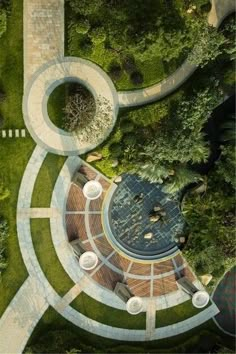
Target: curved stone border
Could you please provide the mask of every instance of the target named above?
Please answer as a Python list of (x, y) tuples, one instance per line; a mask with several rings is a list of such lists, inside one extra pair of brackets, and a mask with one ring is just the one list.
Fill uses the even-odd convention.
[[(120, 107), (131, 107), (138, 106), (153, 102), (161, 99), (170, 94), (180, 87), (195, 71), (197, 68), (197, 66), (189, 63), (187, 58), (182, 65), (171, 75), (159, 83), (148, 87), (147, 88), (127, 91), (120, 91), (118, 94)], [(235, 11), (235, 0), (212, 0), (212, 7), (210, 12), (208, 16), (208, 24), (218, 28), (223, 21), (227, 16)]]
[[(69, 155), (82, 154), (92, 150), (106, 139), (111, 132), (115, 124), (119, 108), (118, 101), (118, 96), (115, 88), (111, 80), (108, 76), (100, 67), (89, 61), (73, 57), (66, 57), (64, 58), (51, 61), (42, 66), (33, 76), (27, 85), (24, 92), (23, 105), (24, 120), (27, 127), (35, 141), (42, 147), (56, 154)], [(50, 95), (56, 87), (65, 82), (73, 82), (77, 81), (82, 84), (90, 90), (96, 100), (100, 97), (108, 102), (111, 108), (111, 112), (108, 112), (110, 123), (103, 136), (98, 138), (97, 142), (81, 142), (75, 134), (68, 133), (56, 127), (50, 120), (47, 110), (47, 102)], [(96, 111), (94, 121), (101, 116), (102, 107), (96, 107)]]

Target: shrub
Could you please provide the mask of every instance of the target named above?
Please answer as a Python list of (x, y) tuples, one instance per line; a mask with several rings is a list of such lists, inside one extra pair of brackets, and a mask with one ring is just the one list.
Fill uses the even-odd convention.
[(127, 145), (135, 145), (137, 141), (137, 139), (135, 135), (136, 134), (130, 133), (126, 134), (125, 134), (123, 138), (123, 140), (126, 146)]
[(94, 28), (90, 31), (89, 35), (93, 43), (98, 44), (103, 43), (106, 39), (106, 35), (105, 31), (103, 27), (97, 27), (99, 28)]
[(125, 71), (129, 74), (131, 74), (136, 71), (136, 66), (134, 57), (131, 55), (126, 55), (122, 60), (122, 66)]
[(2, 181), (0, 181), (0, 201), (5, 199), (9, 197), (10, 193), (9, 189), (6, 187)]
[(109, 148), (110, 152), (113, 157), (119, 157), (123, 155), (123, 149), (121, 145), (122, 144), (116, 143), (114, 143), (110, 145)]
[(125, 133), (129, 133), (133, 131), (134, 130), (134, 126), (133, 122), (128, 119), (123, 119), (120, 124), (121, 131)]
[(7, 24), (7, 17), (6, 10), (2, 9), (0, 9), (0, 37), (6, 32)]
[(169, 112), (168, 103), (165, 99), (165, 101), (158, 102), (154, 104), (146, 106), (141, 109), (135, 110), (129, 113), (129, 118), (137, 125), (142, 126), (146, 126), (154, 124), (167, 117)]
[(109, 74), (113, 80), (119, 80), (121, 78), (122, 74), (122, 69), (119, 63), (117, 62), (112, 62), (109, 67), (108, 70)]
[(2, 91), (0, 91), (0, 103), (2, 103), (6, 98), (6, 94)]
[(88, 20), (85, 19), (81, 20), (83, 19), (79, 20), (79, 22), (76, 26), (75, 29), (78, 34), (85, 34), (89, 31), (90, 27), (90, 24)]
[(4, 119), (2, 115), (0, 113), (0, 128), (2, 128), (4, 124)]
[(135, 85), (139, 85), (143, 83), (144, 79), (143, 80), (143, 75), (142, 73), (138, 71), (134, 71), (130, 76), (130, 78), (131, 82)]
[(79, 47), (83, 53), (85, 55), (87, 55), (91, 54), (92, 50), (92, 42), (89, 37), (85, 36), (83, 36), (79, 42)]
[(7, 221), (1, 216), (0, 217), (0, 273), (7, 267), (6, 250), (6, 238), (8, 237), (8, 233), (9, 229)]

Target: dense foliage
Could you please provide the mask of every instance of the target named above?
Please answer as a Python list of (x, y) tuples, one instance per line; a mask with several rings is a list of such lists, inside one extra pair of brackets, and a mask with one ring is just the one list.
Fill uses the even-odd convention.
[(81, 56), (92, 60), (103, 66), (110, 74), (113, 79), (118, 82), (123, 80), (126, 85), (140, 85), (151, 80), (159, 81), (175, 69), (187, 55), (189, 51), (193, 46), (195, 38), (195, 26), (203, 16), (202, 5), (210, 2), (206, 1), (195, 8), (193, 12), (188, 13), (189, 6), (188, 2), (157, 0), (138, 0), (134, 1), (112, 0), (100, 0), (96, 1), (84, 0), (67, 0), (66, 4), (68, 23), (67, 29), (68, 45), (68, 54)]
[(185, 199), (184, 204), (183, 211), (186, 217), (189, 227), (190, 233), (186, 248), (184, 250), (184, 254), (191, 263), (198, 275), (202, 275), (207, 273), (211, 274), (217, 278), (224, 273), (227, 268), (234, 263), (236, 250), (235, 227), (234, 194), (231, 186), (225, 182), (221, 175), (214, 170), (208, 177), (207, 190), (203, 193), (199, 193), (193, 192), (188, 194)]
[(158, 127), (154, 137), (143, 145), (141, 154), (142, 158), (138, 165), (139, 167), (137, 171), (142, 177), (147, 179), (151, 182), (163, 183), (168, 177), (166, 189), (170, 192), (174, 193), (191, 182), (196, 182), (201, 177), (189, 170), (187, 164), (194, 163), (206, 162), (209, 154), (209, 145), (204, 137), (203, 128), (213, 110), (217, 104), (221, 95), (217, 83), (213, 83), (212, 87), (207, 88), (198, 92), (178, 104), (171, 117), (166, 118)]
[(0, 217), (0, 276), (2, 272), (7, 266), (7, 262), (6, 247), (6, 240), (8, 236), (8, 224), (6, 220), (1, 216)]
[(188, 61), (198, 66), (203, 67), (209, 63), (209, 62), (213, 61), (223, 54), (230, 54), (231, 59), (235, 58), (236, 49), (235, 42), (235, 30), (236, 28), (235, 19), (231, 18), (229, 22), (221, 29), (217, 29), (212, 26), (207, 26), (205, 22), (200, 21), (196, 28), (196, 33), (197, 43), (193, 49), (190, 53), (188, 57)]

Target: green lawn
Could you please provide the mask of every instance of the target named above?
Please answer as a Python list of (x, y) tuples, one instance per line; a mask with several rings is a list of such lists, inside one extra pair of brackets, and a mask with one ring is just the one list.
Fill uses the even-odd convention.
[(224, 336), (218, 329), (212, 320), (211, 320), (196, 328), (181, 335), (162, 340), (147, 342), (122, 342), (104, 338), (85, 331), (67, 321), (63, 317), (56, 313), (54, 309), (49, 308), (39, 322), (36, 327), (27, 345), (31, 348), (33, 353), (38, 353), (47, 352), (52, 353), (61, 352), (65, 353), (68, 350), (75, 348), (80, 349), (85, 353), (99, 352), (104, 353), (180, 353), (189, 353), (194, 352), (198, 353), (209, 352), (209, 348), (213, 347), (217, 343), (221, 342), (224, 344), (233, 345), (232, 339)]
[(47, 107), (48, 109), (48, 114), (52, 122), (59, 128), (64, 129), (63, 118), (64, 114), (63, 113), (63, 109), (65, 106), (65, 98), (67, 94), (68, 90), (69, 83), (67, 83), (59, 86), (52, 92), (49, 98)]
[(3, 179), (10, 190), (11, 193), (9, 198), (1, 202), (0, 203), (0, 213), (8, 220), (10, 229), (10, 235), (7, 242), (7, 256), (9, 265), (2, 275), (0, 283), (0, 316), (27, 276), (27, 272), (23, 263), (18, 243), (16, 224), (16, 209), (18, 193), (22, 176), (28, 160), (31, 154), (34, 145), (31, 139), (18, 140), (10, 139), (5, 140), (0, 140), (0, 173), (1, 179)]
[[(189, 300), (179, 305), (162, 310), (156, 312), (156, 328), (157, 328), (165, 326), (182, 321), (191, 317), (199, 313), (205, 309), (198, 309), (193, 306), (191, 300)], [(209, 303), (210, 307), (211, 303)]]
[(48, 153), (42, 165), (37, 177), (35, 184), (31, 203), (31, 207), (50, 207), (51, 199), (53, 191), (54, 186), (58, 177), (60, 171), (64, 163), (65, 163), (66, 157), (62, 156), (55, 155), (50, 153)]
[[(0, 284), (0, 315), (2, 314), (13, 297), (27, 276), (27, 272), (21, 257), (18, 243), (16, 227), (16, 207), (19, 188), (23, 173), (34, 147), (34, 143), (30, 138), (20, 139), (0, 139), (0, 177), (5, 183), (11, 193), (9, 198), (0, 203), (0, 213), (8, 220), (10, 229), (10, 235), (7, 242), (7, 255), (9, 264), (6, 270), (2, 273)], [(23, 1), (15, 0), (11, 0), (12, 8), (7, 25), (7, 31), (0, 40), (0, 85), (6, 94), (6, 100), (0, 104), (0, 114), (5, 118), (3, 128), (24, 128), (22, 113), (23, 74)]]
[(85, 293), (81, 293), (71, 304), (72, 307), (81, 313), (85, 315), (90, 318), (102, 323), (115, 327), (125, 328), (132, 329), (146, 329), (146, 313), (142, 313), (138, 315), (133, 316), (124, 311), (117, 309), (115, 309), (96, 301)]
[(74, 285), (73, 281), (70, 278), (65, 271), (58, 258), (51, 238), (50, 223), (49, 219), (31, 219), (31, 231), (32, 239), (34, 247), (38, 260), (43, 271), (45, 275), (49, 282), (55, 290), (60, 296), (64, 296)]
[(3, 89), (7, 97), (6, 101), (0, 104), (0, 111), (5, 120), (4, 128), (23, 128), (24, 124), (22, 114), (23, 77), (23, 0), (11, 0), (12, 7), (11, 12), (7, 22), (7, 31), (0, 39), (0, 85)]

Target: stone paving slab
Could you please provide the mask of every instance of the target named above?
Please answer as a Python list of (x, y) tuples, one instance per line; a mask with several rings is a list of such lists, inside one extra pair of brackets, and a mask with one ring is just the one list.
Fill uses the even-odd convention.
[(18, 216), (22, 218), (59, 218), (61, 215), (60, 210), (56, 208), (24, 208), (19, 211)]
[(49, 305), (45, 298), (41, 296), (41, 288), (40, 290), (38, 284), (32, 277), (28, 277), (15, 296), (7, 308), (0, 320), (0, 354), (20, 353), (22, 352), (35, 326), (48, 307)]
[(24, 84), (26, 85), (29, 79), (39, 67), (48, 61), (54, 58), (62, 57), (64, 54), (64, 0), (24, 0)]

